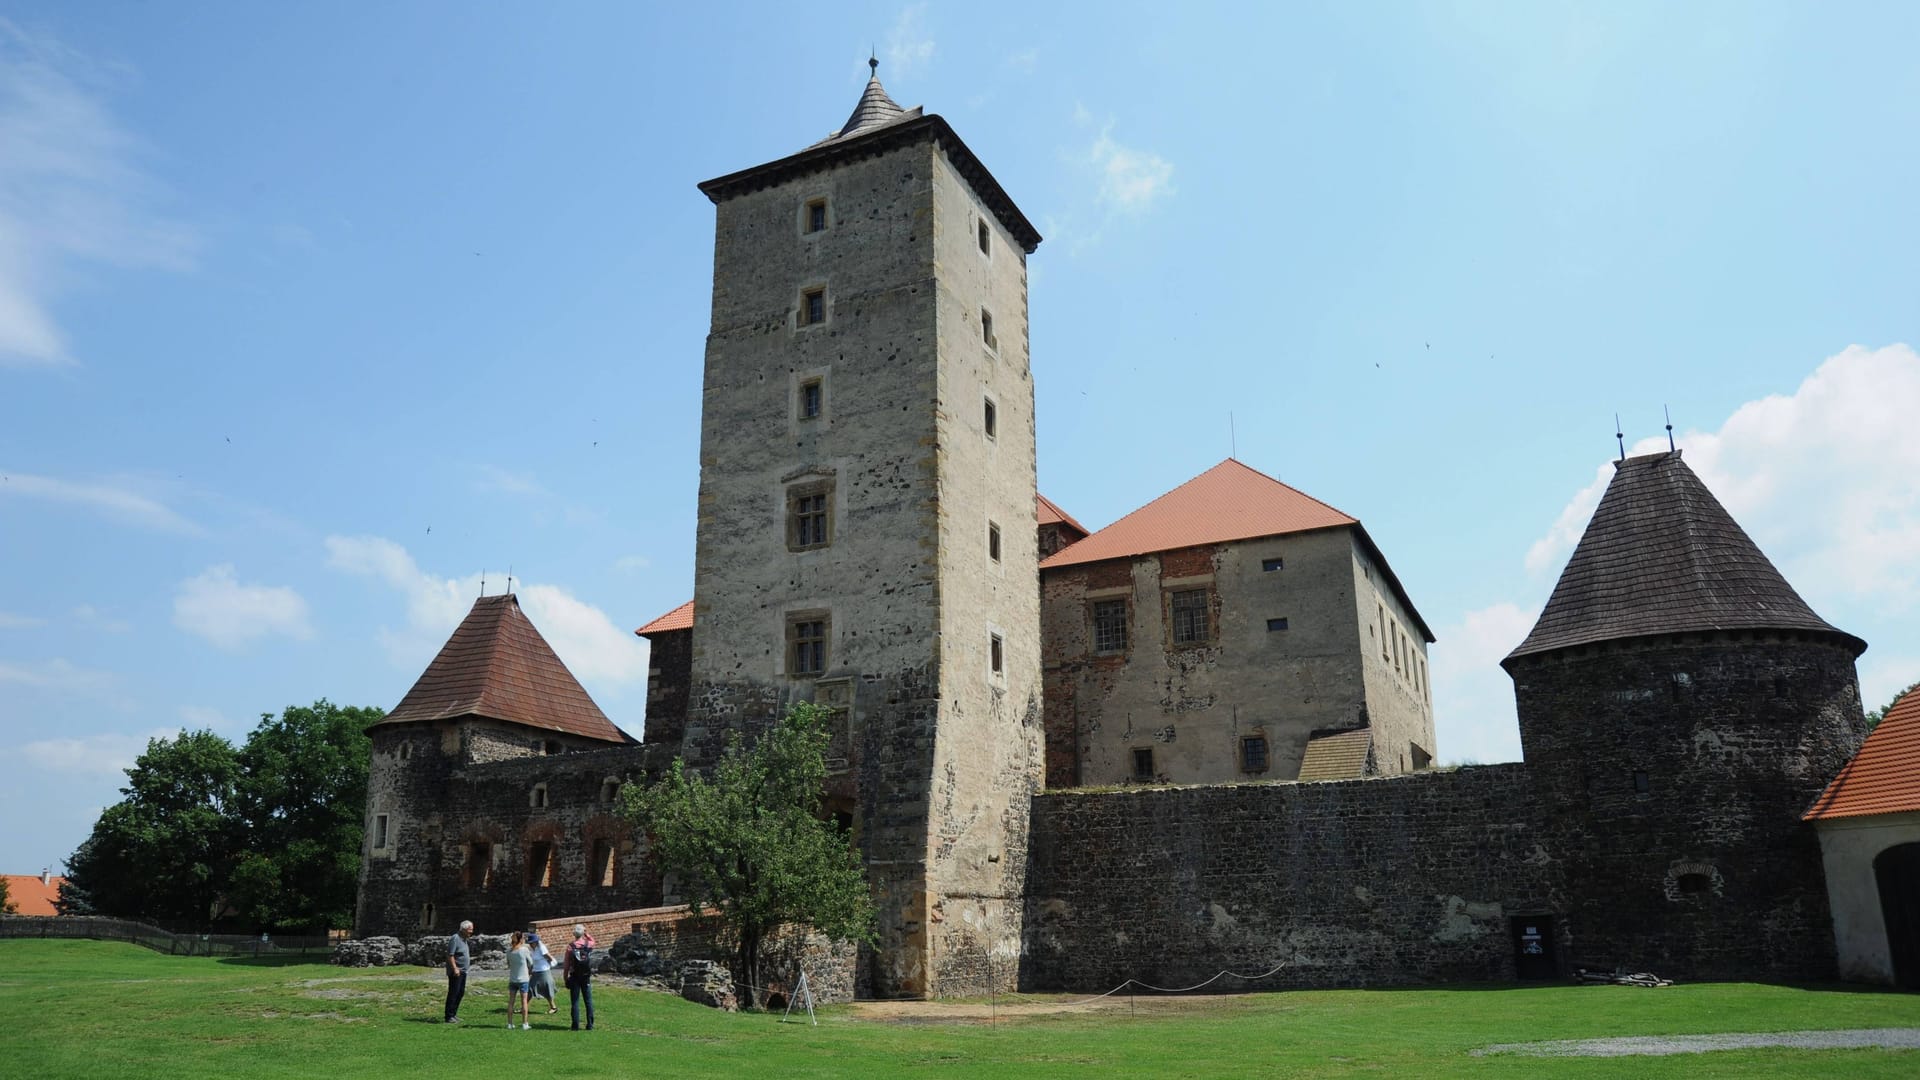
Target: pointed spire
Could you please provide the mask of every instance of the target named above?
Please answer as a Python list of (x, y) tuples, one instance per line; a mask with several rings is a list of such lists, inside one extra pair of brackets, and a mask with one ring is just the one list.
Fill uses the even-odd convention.
[(1531, 633), (1503, 662), (1568, 647), (1645, 636), (1716, 630), (1803, 631), (1834, 635), (1859, 654), (1866, 644), (1823, 620), (1810, 608), (1675, 451), (1628, 458), (1616, 463), (1616, 472)]
[(834, 138), (846, 138), (852, 135), (888, 124), (906, 117), (907, 111), (889, 97), (877, 76), (878, 56), (871, 56), (869, 62), (871, 75), (868, 83), (846, 124), (837, 132)]

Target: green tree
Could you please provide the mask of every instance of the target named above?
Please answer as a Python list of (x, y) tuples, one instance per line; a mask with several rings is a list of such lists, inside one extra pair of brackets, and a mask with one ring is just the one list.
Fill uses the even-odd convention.
[(1906, 695), (1920, 688), (1920, 682), (1915, 682), (1897, 693), (1884, 705), (1880, 708), (1866, 713), (1867, 728), (1870, 732), (1883, 720), (1886, 713)]
[(365, 729), (385, 714), (378, 708), (342, 707), (323, 699), (308, 707), (288, 706), (278, 718), (265, 713), (238, 754), (240, 773), (233, 802), (235, 823), (242, 842), (229, 881), (229, 901), (242, 916), (260, 927), (322, 929), (351, 927), (360, 863), (370, 750)]
[(73, 887), (61, 893), (62, 910), (76, 911), (83, 905), (98, 913), (197, 926), (211, 922), (236, 849), (235, 827), (231, 815), (239, 766), (234, 746), (213, 731), (182, 732), (175, 739), (155, 738), (127, 772), (128, 784), (120, 790), (124, 799), (103, 811), (89, 837), (66, 863)]
[(0, 876), (0, 914), (10, 914), (15, 913), (16, 907), (9, 894), (9, 884), (5, 876)]
[(734, 735), (707, 777), (691, 771), (678, 759), (660, 784), (627, 786), (623, 795), (625, 814), (649, 835), (652, 851), (663, 871), (677, 875), (694, 913), (714, 913), (736, 948), (732, 972), (741, 1004), (751, 1007), (759, 977), (760, 947), (769, 933), (784, 925), (812, 928), (837, 941), (874, 941), (874, 911), (863, 868), (847, 833), (820, 815), (825, 776), (826, 709), (800, 703), (749, 746)]

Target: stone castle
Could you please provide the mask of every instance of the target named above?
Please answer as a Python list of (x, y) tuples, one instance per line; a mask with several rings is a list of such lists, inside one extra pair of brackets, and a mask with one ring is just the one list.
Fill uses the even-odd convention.
[(752, 732), (799, 699), (833, 709), (828, 809), (852, 830), (880, 909), (880, 944), (862, 952), (849, 981), (864, 996), (956, 995), (1010, 988), (1096, 990), (1133, 976), (1164, 985), (1278, 968), (1257, 986), (1369, 985), (1553, 976), (1576, 964), (1628, 965), (1682, 978), (1830, 978), (1837, 963), (1818, 838), (1800, 818), (1865, 735), (1853, 663), (1865, 644), (1817, 617), (1674, 452), (1624, 460), (1531, 635), (1503, 662), (1515, 683), (1525, 763), (1437, 770), (1424, 620), (1359, 520), (1230, 459), (1097, 533), (1037, 494), (1025, 263), (1042, 238), (944, 119), (897, 106), (873, 78), (844, 128), (798, 153), (699, 185), (716, 206), (713, 307), (706, 353), (694, 600), (640, 629), (653, 646), (644, 743), (606, 719), (508, 595), (482, 598), (404, 700), (375, 727), (357, 933), (413, 935), (471, 918), (484, 928), (669, 904), (675, 895), (614, 807), (620, 785), (656, 778), (674, 757), (709, 763), (732, 731)]

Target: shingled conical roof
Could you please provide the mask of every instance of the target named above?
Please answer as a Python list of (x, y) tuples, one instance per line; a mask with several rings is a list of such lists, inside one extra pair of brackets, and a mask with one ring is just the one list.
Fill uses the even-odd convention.
[(1675, 451), (1629, 458), (1617, 463), (1615, 475), (1530, 634), (1505, 660), (1609, 640), (1692, 631), (1737, 630), (1813, 631), (1841, 637), (1858, 656), (1866, 643), (1830, 625), (1814, 613)]
[(878, 79), (876, 70), (871, 77), (847, 122), (836, 136), (842, 138), (904, 118), (907, 111), (891, 99)]
[(521, 610), (514, 594), (478, 598), (472, 609), (400, 703), (379, 724), (480, 717), (620, 744), (635, 742), (606, 717)]

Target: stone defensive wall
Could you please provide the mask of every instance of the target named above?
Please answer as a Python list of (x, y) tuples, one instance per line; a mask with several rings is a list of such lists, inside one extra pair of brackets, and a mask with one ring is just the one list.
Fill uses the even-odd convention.
[(1043, 794), (1034, 798), (1022, 987), (1038, 991), (1102, 992), (1130, 978), (1165, 988), (1191, 987), (1225, 970), (1243, 974), (1275, 973), (1257, 981), (1221, 978), (1208, 989), (1225, 992), (1292, 987), (1376, 986), (1514, 979), (1516, 970), (1513, 917), (1549, 913), (1557, 865), (1537, 827), (1527, 766), (1515, 763), (1342, 782), (1252, 784)]

